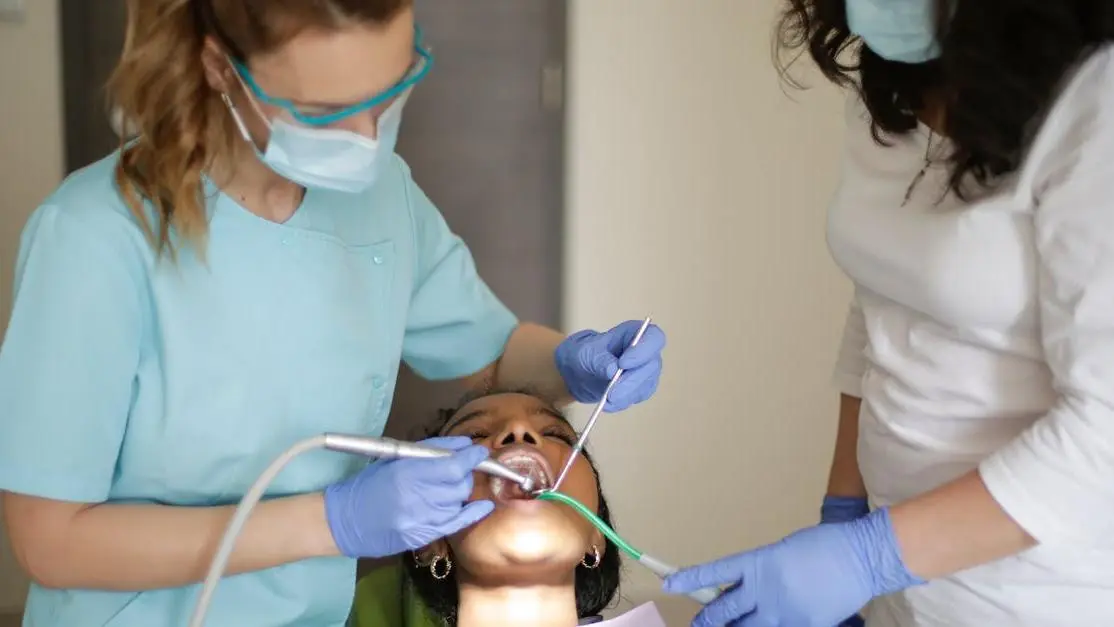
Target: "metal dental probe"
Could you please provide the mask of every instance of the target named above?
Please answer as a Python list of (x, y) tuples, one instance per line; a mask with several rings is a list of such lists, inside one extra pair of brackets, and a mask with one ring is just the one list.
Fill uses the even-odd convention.
[[(453, 455), (454, 451), (410, 442), (406, 442), (384, 437), (379, 438), (367, 436), (327, 433), (325, 437), (325, 449), (381, 459), (397, 459), (401, 458), (420, 459), (447, 457)], [(485, 459), (475, 468), (478, 471), (507, 480), (519, 485), (525, 494), (529, 494), (535, 489), (535, 482), (531, 477), (521, 475), (495, 460)]]
[[(588, 436), (598, 418), (602, 413), (612, 390), (619, 380), (624, 371), (623, 369), (618, 369), (609, 382), (600, 400), (593, 411), (584, 429), (577, 440), (566, 462), (553, 485), (544, 491), (555, 492), (560, 486), (577, 457), (585, 446)], [(628, 351), (639, 343), (651, 323), (651, 317), (647, 316), (628, 347)]]

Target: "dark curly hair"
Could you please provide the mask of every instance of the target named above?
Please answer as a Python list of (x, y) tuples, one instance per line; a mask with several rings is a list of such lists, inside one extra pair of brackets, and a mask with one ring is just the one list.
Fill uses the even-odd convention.
[[(605, 547), (598, 567), (590, 569), (578, 564), (575, 571), (575, 595), (578, 617), (583, 618), (595, 616), (608, 606), (618, 594), (622, 567), (618, 547), (605, 537)], [(434, 579), (428, 567), (419, 566), (415, 552), (406, 552), (402, 557), (404, 572), (430, 614), (448, 627), (456, 627), (459, 593), (455, 570), (450, 571), (447, 577), (441, 580)], [(438, 436), (453, 415), (457, 414), (458, 409), (441, 409), (436, 421), (425, 430), (423, 437)], [(460, 401), (459, 408), (480, 398), (502, 394), (518, 393), (542, 398), (533, 392), (518, 390), (486, 390), (471, 394)], [(608, 526), (612, 525), (610, 510), (601, 487), (597, 488), (599, 508), (596, 513)], [(581, 455), (587, 460), (596, 476), (599, 485), (599, 473), (588, 451), (584, 450)]]
[(885, 61), (849, 31), (844, 0), (788, 0), (778, 29), (779, 63), (784, 78), (792, 61), (806, 51), (827, 79), (841, 86), (856, 89), (870, 114), (874, 139), (885, 146), (884, 134), (905, 134), (917, 126), (917, 112), (925, 109), (928, 98), (941, 109), (943, 128), (939, 129), (950, 141), (954, 150), (948, 158), (950, 190), (967, 199), (972, 191), (991, 191), (1000, 178), (1018, 169), (1030, 143), (1071, 69), (1101, 44), (1114, 40), (1114, 2), (1107, 0), (923, 0), (936, 3), (936, 15), (952, 18), (936, 20), (941, 52), (939, 58), (921, 65)]

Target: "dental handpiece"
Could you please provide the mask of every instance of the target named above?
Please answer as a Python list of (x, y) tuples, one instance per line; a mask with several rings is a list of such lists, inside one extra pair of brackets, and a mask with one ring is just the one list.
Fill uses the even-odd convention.
[[(424, 459), (446, 457), (453, 455), (454, 451), (390, 438), (328, 433), (325, 436), (325, 449), (381, 459)], [(477, 466), (475, 470), (510, 481), (519, 485), (524, 493), (528, 494), (534, 490), (535, 486), (533, 479), (515, 472), (497, 461), (486, 459)]]

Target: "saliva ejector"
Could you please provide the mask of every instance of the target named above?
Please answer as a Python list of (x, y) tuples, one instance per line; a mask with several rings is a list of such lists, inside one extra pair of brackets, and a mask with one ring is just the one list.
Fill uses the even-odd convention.
[[(638, 563), (657, 575), (660, 579), (664, 579), (678, 571), (677, 568), (653, 556), (639, 550), (627, 542), (598, 516), (582, 503), (563, 493), (550, 490), (535, 493), (535, 498), (567, 505), (590, 522), (606, 537), (621, 550)], [(716, 588), (710, 587), (697, 590), (686, 595), (694, 600), (705, 605), (713, 601), (719, 596), (721, 591)]]

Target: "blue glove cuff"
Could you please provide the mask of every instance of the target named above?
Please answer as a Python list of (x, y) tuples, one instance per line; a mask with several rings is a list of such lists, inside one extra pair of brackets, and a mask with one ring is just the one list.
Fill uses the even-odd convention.
[(883, 507), (851, 523), (851, 536), (856, 544), (857, 551), (872, 579), (870, 586), (874, 597), (888, 595), (926, 582), (909, 571), (903, 560), (894, 531), (888, 507)]
[(354, 519), (346, 509), (346, 504), (351, 500), (351, 479), (327, 486), (324, 492), (324, 502), (327, 522), (334, 540), (341, 554), (351, 558), (365, 557), (358, 554), (356, 547), (359, 543), (358, 538), (360, 533), (348, 522)]
[(865, 497), (856, 497), (834, 496), (829, 495), (824, 497), (821, 510), (821, 516), (820, 520), (822, 524), (831, 523), (846, 522), (860, 518), (866, 515), (870, 512), (868, 501)]
[[(579, 361), (579, 351), (582, 342), (597, 335), (597, 331), (583, 330), (569, 336), (559, 344), (554, 353), (554, 359), (555, 365), (565, 384), (570, 394), (579, 403), (592, 403), (598, 400), (607, 381), (598, 382), (589, 376), (585, 376), (583, 365)], [(597, 390), (592, 386), (593, 382), (601, 388)]]

